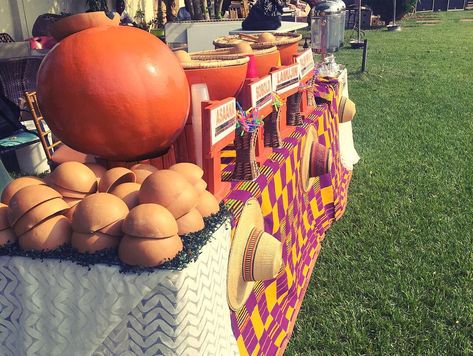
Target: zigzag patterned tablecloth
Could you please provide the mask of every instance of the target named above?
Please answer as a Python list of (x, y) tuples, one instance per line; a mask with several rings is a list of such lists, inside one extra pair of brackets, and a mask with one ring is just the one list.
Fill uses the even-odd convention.
[(213, 235), (211, 239), (203, 248), (197, 261), (190, 263), (183, 271), (160, 270), (152, 273), (132, 274), (121, 274), (118, 267), (102, 265), (91, 266), (90, 270), (67, 261), (47, 260), (42, 261), (21, 257), (0, 256), (0, 356), (42, 355), (47, 356), (164, 355), (238, 355), (238, 349), (231, 329), (226, 296), (226, 280), (230, 235), (230, 223), (228, 219)]
[[(282, 148), (276, 149), (261, 168), (261, 174), (255, 181), (234, 183), (225, 203), (234, 215), (233, 228), (237, 225), (244, 204), (251, 197), (256, 197), (261, 204), (265, 223), (265, 230), (283, 242), (283, 256), (285, 263), (285, 268), (276, 279), (257, 283), (245, 305), (237, 312), (231, 312), (232, 327), (241, 355), (269, 355), (282, 354), (288, 342), (317, 258), (326, 232), (333, 222), (341, 217), (346, 208), (348, 187), (352, 173), (341, 165), (338, 135), (338, 99), (336, 82), (317, 82), (315, 96), (324, 99), (326, 103), (318, 106), (305, 120), (303, 126), (296, 127), (294, 132), (284, 140)], [(312, 189), (305, 193), (302, 188), (300, 177), (300, 167), (303, 147), (310, 125), (316, 129), (319, 142), (332, 148), (333, 159), (331, 172), (318, 178)], [(232, 163), (224, 169), (231, 171)]]

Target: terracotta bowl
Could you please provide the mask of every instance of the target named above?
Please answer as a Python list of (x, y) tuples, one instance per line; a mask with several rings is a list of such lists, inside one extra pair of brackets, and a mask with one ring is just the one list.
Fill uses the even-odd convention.
[(51, 36), (59, 42), (66, 37), (74, 33), (94, 27), (105, 26), (118, 26), (120, 21), (120, 17), (118, 13), (115, 13), (113, 19), (108, 18), (103, 10), (99, 12), (79, 13), (79, 14), (68, 16), (58, 21), (51, 27)]
[[(236, 97), (243, 85), (243, 84), (246, 77), (248, 62), (234, 65), (219, 65), (220, 62), (232, 62), (230, 61), (215, 61), (203, 61), (198, 63), (208, 62), (208, 66), (198, 68), (186, 67), (185, 65), (184, 70), (190, 87), (194, 84), (205, 83), (208, 88), (210, 100), (221, 100), (230, 97)], [(215, 63), (216, 67), (212, 67), (210, 62)]]
[(293, 59), (293, 55), (297, 54), (298, 50), (298, 43), (291, 43), (293, 44), (278, 45), (278, 49), (280, 54), (281, 62), (282, 65), (289, 65), (294, 63)]

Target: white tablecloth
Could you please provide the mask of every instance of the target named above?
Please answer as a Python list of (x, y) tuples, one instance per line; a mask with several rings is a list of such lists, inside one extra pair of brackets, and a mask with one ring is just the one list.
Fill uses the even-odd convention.
[(49, 356), (98, 355), (230, 355), (239, 354), (231, 328), (226, 296), (226, 275), (230, 237), (230, 223), (225, 222), (203, 249), (198, 261), (181, 271), (160, 270), (150, 274), (120, 274), (118, 267), (99, 265), (92, 266), (90, 270), (70, 262), (61, 262), (54, 260), (39, 261), (21, 257), (0, 257), (0, 356), (41, 355)]

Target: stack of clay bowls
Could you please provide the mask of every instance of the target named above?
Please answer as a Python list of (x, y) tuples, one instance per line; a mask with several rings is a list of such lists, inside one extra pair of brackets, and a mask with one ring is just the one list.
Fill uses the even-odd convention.
[(129, 209), (131, 209), (139, 204), (138, 193), (141, 186), (140, 184), (136, 182), (136, 176), (134, 172), (129, 169), (122, 167), (115, 167), (105, 172), (99, 184), (99, 192), (109, 193), (114, 195), (123, 200)]
[(183, 248), (182, 240), (178, 235), (178, 228), (176, 220), (169, 210), (158, 204), (149, 203), (139, 205), (130, 211), (123, 224), (123, 231), (125, 234), (120, 244), (119, 251), (119, 256), (122, 261), (129, 265), (137, 265), (145, 267), (150, 267), (159, 265), (175, 257)]
[(79, 202), (87, 196), (96, 192), (98, 179), (95, 173), (88, 167), (84, 164), (73, 161), (61, 163), (46, 179), (48, 185), (58, 191), (64, 198), (70, 208), (66, 214), (67, 217), (71, 218)]
[(18, 239), (20, 247), (25, 250), (52, 250), (69, 243), (71, 232), (69, 220), (63, 215), (69, 208), (68, 204), (63, 200), (61, 194), (52, 188), (42, 184), (30, 185), (19, 190), (13, 195), (9, 201), (7, 215), (9, 224)]
[(149, 164), (147, 164), (140, 163), (134, 165), (130, 168), (136, 176), (136, 183), (142, 184), (147, 177), (158, 170), (157, 168)]
[(40, 179), (32, 177), (21, 177), (11, 182), (2, 193), (0, 208), (0, 247), (18, 241), (20, 248), (27, 250), (51, 250), (69, 244), (81, 253), (94, 253), (106, 250), (118, 250), (119, 257), (124, 263), (137, 266), (157, 266), (175, 257), (184, 247), (180, 236), (202, 230), (205, 226), (203, 218), (219, 212), (219, 204), (213, 195), (207, 191), (202, 169), (191, 163), (178, 163), (163, 171), (142, 163), (129, 168), (117, 167), (107, 170), (97, 165), (89, 167), (79, 162), (66, 162), (57, 167), (45, 180), (48, 185)]
[(71, 245), (80, 252), (94, 253), (100, 251), (108, 249), (117, 249), (123, 234), (122, 227), (123, 222), (129, 211), (127, 205), (119, 198), (114, 195), (107, 193), (97, 193), (84, 198), (77, 206), (72, 219), (72, 227), (73, 231)]
[[(196, 208), (198, 201), (199, 195), (196, 189), (183, 174), (179, 173), (174, 170), (169, 169), (167, 170), (160, 170), (154, 173), (147, 178), (142, 185), (139, 197), (141, 203), (153, 203), (161, 205), (170, 211), (176, 220), (178, 227), (178, 234), (182, 235), (201, 230), (204, 226), (203, 217)], [(192, 172), (188, 172), (188, 176), (193, 176)]]
[(207, 184), (202, 178), (204, 173), (202, 169), (198, 166), (191, 163), (179, 163), (170, 167), (170, 169), (181, 174), (193, 185), (196, 190), (198, 194), (198, 199), (197, 204), (195, 208), (204, 217), (208, 217), (215, 214), (219, 211), (219, 206), (218, 202), (214, 196), (210, 192), (206, 191)]
[(14, 233), (10, 227), (7, 216), (8, 206), (2, 203), (0, 203), (0, 247), (4, 247), (5, 246), (13, 243), (16, 241), (16, 237)]

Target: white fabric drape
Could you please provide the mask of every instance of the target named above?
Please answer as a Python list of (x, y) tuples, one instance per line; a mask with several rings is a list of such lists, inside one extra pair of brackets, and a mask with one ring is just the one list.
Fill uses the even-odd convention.
[[(352, 129), (352, 121), (347, 122), (339, 124), (339, 138), (340, 150), (341, 162), (344, 167), (352, 172), (354, 164), (358, 163), (360, 157), (355, 149), (354, 144)], [(342, 91), (341, 95), (344, 96), (349, 97), (348, 86), (348, 82), (347, 71), (348, 70), (344, 69), (339, 77), (339, 80), (342, 84)]]
[(231, 229), (227, 221), (204, 247), (198, 260), (181, 271), (160, 270), (150, 274), (121, 274), (116, 266), (93, 265), (90, 270), (70, 262), (61, 262), (54, 260), (39, 261), (21, 257), (0, 257), (0, 355), (5, 356), (38, 355), (52, 356), (57, 355), (196, 355), (229, 355), (238, 354), (236, 343), (231, 330), (230, 317), (226, 297), (226, 275)]

